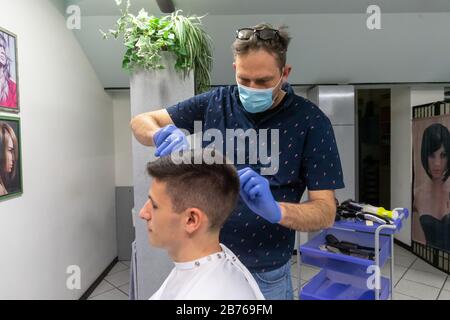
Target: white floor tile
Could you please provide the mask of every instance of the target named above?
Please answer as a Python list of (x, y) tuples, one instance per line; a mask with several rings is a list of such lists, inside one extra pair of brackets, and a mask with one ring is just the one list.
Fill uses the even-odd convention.
[(105, 279), (107, 281), (116, 287), (119, 287), (129, 283), (130, 279), (130, 272), (129, 270), (126, 270), (106, 276)]
[(299, 264), (295, 263), (293, 265), (292, 263), (291, 270), (291, 276), (293, 276), (297, 278), (298, 278), (298, 265)]
[(92, 293), (89, 298), (94, 297), (101, 294), (111, 290), (114, 289), (114, 286), (113, 286), (107, 282), (103, 280), (101, 282)]
[[(394, 256), (394, 265), (397, 265), (402, 266), (408, 268), (416, 261), (417, 257), (411, 255), (411, 256), (402, 255), (398, 255), (396, 256)], [(395, 253), (393, 254), (395, 255)]]
[(108, 274), (109, 275), (111, 275), (122, 271), (127, 270), (130, 268), (125, 265), (119, 262), (115, 264), (113, 268), (112, 268)]
[(291, 269), (291, 275), (297, 277), (298, 277), (298, 265), (299, 264), (296, 263), (292, 264)]
[(293, 255), (290, 260), (291, 262), (291, 264), (293, 264), (297, 262), (297, 256), (295, 255)]
[(125, 261), (118, 261), (121, 263), (127, 266), (128, 267), (130, 267), (131, 263), (131, 261), (127, 261), (123, 260)]
[(407, 258), (411, 258), (409, 259), (413, 258), (414, 260), (417, 259), (417, 256), (413, 255), (415, 254), (409, 253), (403, 253), (395, 251), (394, 252), (394, 260), (398, 259)]
[(438, 275), (447, 276), (447, 274), (434, 267), (421, 259), (417, 259), (411, 267), (411, 268), (416, 270), (428, 272), (433, 273)]
[(449, 291), (450, 291), (450, 275), (449, 277), (448, 275), (447, 280), (445, 284), (443, 289)]
[(394, 254), (397, 254), (406, 256), (415, 255), (410, 251), (409, 251), (400, 246), (395, 244), (394, 247)]
[(292, 286), (293, 290), (294, 300), (298, 300), (299, 298), (299, 285), (301, 285), (302, 281), (299, 281), (296, 274), (292, 273), (292, 269), (291, 271), (291, 276)]
[(395, 291), (394, 289), (394, 300), (418, 300), (417, 298), (411, 297)]
[(428, 272), (413, 269), (409, 269), (406, 273), (403, 278), (409, 280), (430, 286), (437, 287), (435, 288), (441, 289), (445, 283), (446, 275), (440, 275)]
[[(394, 285), (402, 278), (408, 269), (405, 267), (397, 265), (394, 265)], [(382, 275), (388, 278), (390, 277), (390, 263), (386, 263), (382, 269)]]
[(130, 284), (126, 284), (117, 288), (124, 293), (125, 293), (128, 297), (129, 293)]
[(113, 290), (107, 292), (92, 298), (92, 299), (89, 300), (129, 300), (128, 296), (124, 294), (124, 293), (117, 289), (113, 289)]
[(450, 300), (450, 291), (442, 290), (442, 292), (441, 292), (439, 297), (438, 300)]
[(405, 279), (401, 279), (395, 288), (395, 291), (405, 295), (417, 298), (423, 300), (436, 300), (439, 294), (440, 289), (432, 287)]
[(292, 285), (295, 290), (299, 288), (299, 284), (300, 282), (298, 278), (291, 276)]
[(300, 270), (301, 279), (305, 281), (308, 281), (315, 276), (320, 272), (320, 269), (306, 265), (301, 265)]

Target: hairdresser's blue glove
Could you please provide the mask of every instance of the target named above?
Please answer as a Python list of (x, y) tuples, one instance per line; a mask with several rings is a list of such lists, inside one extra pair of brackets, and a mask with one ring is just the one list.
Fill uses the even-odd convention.
[(250, 209), (258, 215), (272, 223), (279, 223), (281, 220), (281, 210), (279, 205), (274, 199), (270, 189), (269, 181), (248, 167), (243, 169), (238, 171), (240, 182), (240, 194), (243, 200)]
[(186, 150), (190, 147), (186, 137), (184, 133), (174, 125), (170, 124), (162, 128), (155, 133), (153, 138), (155, 147), (157, 148), (155, 152), (155, 156), (160, 157), (168, 155), (175, 151)]

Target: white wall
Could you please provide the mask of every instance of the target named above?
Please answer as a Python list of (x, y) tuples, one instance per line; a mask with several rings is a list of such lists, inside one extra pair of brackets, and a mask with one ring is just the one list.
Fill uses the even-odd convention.
[[(263, 21), (278, 25), (287, 24), (292, 39), (288, 52), (288, 62), (294, 66), (289, 80), (295, 84), (320, 84), (335, 83), (339, 84), (358, 83), (432, 82), (450, 81), (450, 58), (450, 44), (441, 42), (446, 30), (450, 29), (450, 13), (381, 13), (381, 30), (368, 30), (366, 26), (367, 15), (363, 12), (359, 14), (302, 14), (280, 15), (246, 15), (206, 16), (205, 21), (205, 28), (214, 40), (212, 83), (217, 84), (226, 84), (234, 82), (230, 47), (234, 39), (236, 29), (243, 26), (251, 26)], [(430, 48), (439, 48), (434, 52), (430, 56)]]
[[(429, 82), (450, 82), (450, 42), (446, 41), (446, 30), (450, 30), (450, 13), (382, 13), (381, 22), (382, 30), (368, 30), (366, 26), (367, 15), (363, 11), (361, 14), (300, 14), (278, 15), (209, 15), (204, 18), (205, 29), (212, 37), (214, 49), (213, 56), (212, 84), (217, 85), (234, 83), (232, 64), (231, 44), (234, 40), (236, 29), (243, 26), (250, 26), (263, 21), (277, 25), (286, 24), (293, 39), (288, 52), (288, 62), (294, 66), (289, 80), (294, 84), (364, 83)], [(117, 17), (105, 16), (83, 16), (82, 29), (74, 32), (96, 69), (105, 87), (129, 87), (128, 74), (120, 69), (124, 49), (122, 41), (102, 40), (98, 29), (108, 30), (113, 27)]]
[(436, 101), (443, 100), (444, 96), (444, 87), (439, 87), (426, 86), (422, 87), (393, 87), (391, 91), (391, 207), (404, 207), (408, 208), (410, 212), (410, 216), (404, 225), (402, 230), (395, 238), (408, 245), (411, 245), (411, 211), (412, 169), (412, 127), (411, 123), (412, 115), (412, 107), (418, 105)]
[[(113, 119), (111, 99), (105, 93), (93, 69), (72, 33), (66, 28), (65, 19), (58, 10), (47, 0), (0, 0), (0, 25), (18, 35), (22, 131), (22, 159), (24, 194), (20, 197), (0, 203), (0, 299), (75, 299), (80, 297), (84, 292), (117, 255), (115, 233), (114, 190)], [(66, 270), (69, 265), (78, 265), (81, 269), (81, 290), (67, 290), (66, 285)]]
[[(411, 89), (408, 87), (396, 87), (391, 89), (391, 207), (404, 207), (411, 210), (411, 153)], [(395, 237), (407, 245), (411, 244), (410, 230), (411, 224), (411, 218), (409, 218), (400, 234)]]
[(425, 104), (437, 101), (442, 101), (444, 98), (444, 86), (440, 87), (436, 87), (424, 86), (423, 87), (413, 86), (411, 92), (411, 106), (413, 107), (418, 105)]
[(132, 133), (129, 124), (131, 116), (130, 93), (128, 89), (123, 91), (115, 91), (110, 94), (113, 102), (114, 120), (114, 131), (115, 177), (115, 186), (133, 186), (133, 172), (132, 149)]

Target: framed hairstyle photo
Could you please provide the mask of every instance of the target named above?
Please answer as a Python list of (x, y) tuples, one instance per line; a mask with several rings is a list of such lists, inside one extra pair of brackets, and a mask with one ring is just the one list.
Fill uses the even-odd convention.
[(0, 27), (0, 111), (4, 111), (18, 113), (20, 110), (19, 94), (18, 75), (18, 71), (17, 36), (14, 34)]
[(9, 117), (0, 115), (0, 201), (2, 201), (14, 197), (22, 195), (23, 191), (22, 184), (22, 166), (20, 124), (20, 119), (15, 117)]

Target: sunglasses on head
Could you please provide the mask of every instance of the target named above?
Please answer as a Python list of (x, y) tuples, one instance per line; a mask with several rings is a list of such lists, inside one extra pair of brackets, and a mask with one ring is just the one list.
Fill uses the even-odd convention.
[(266, 28), (262, 29), (246, 28), (241, 28), (236, 31), (236, 38), (240, 40), (249, 40), (252, 36), (256, 35), (259, 39), (264, 40), (269, 40), (276, 39), (279, 35), (279, 31), (274, 29)]

